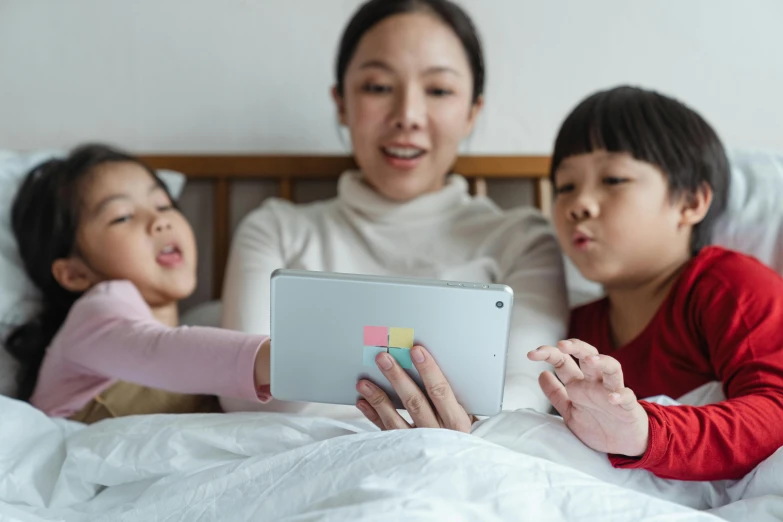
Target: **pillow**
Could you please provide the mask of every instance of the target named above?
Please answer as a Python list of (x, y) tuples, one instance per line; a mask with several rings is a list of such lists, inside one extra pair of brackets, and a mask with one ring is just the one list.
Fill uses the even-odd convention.
[(731, 169), (731, 187), (726, 211), (716, 224), (713, 239), (715, 243), (753, 256), (783, 275), (783, 153), (742, 150), (731, 150), (729, 154)]
[[(36, 310), (39, 298), (33, 285), (27, 278), (17, 248), (10, 222), (10, 212), (13, 200), (25, 174), (36, 165), (53, 157), (62, 155), (62, 152), (51, 150), (26, 153), (4, 150), (0, 150), (0, 394), (9, 395), (14, 392), (16, 364), (13, 358), (2, 347), (2, 343), (12, 326), (20, 324), (29, 318)], [(184, 175), (171, 171), (158, 171), (159, 175), (175, 199), (181, 194), (186, 180)]]

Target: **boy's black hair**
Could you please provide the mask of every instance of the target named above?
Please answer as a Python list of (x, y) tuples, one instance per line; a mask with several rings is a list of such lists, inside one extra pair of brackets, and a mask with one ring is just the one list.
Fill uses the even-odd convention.
[(713, 197), (709, 211), (701, 222), (693, 227), (691, 239), (691, 252), (694, 256), (705, 246), (711, 243), (712, 231), (715, 221), (726, 208), (730, 179), (730, 169), (725, 150), (716, 132), (700, 115), (679, 101), (650, 90), (626, 86), (598, 92), (586, 98), (570, 113), (561, 126), (555, 144), (549, 178), (554, 182), (556, 171), (563, 160), (571, 156), (598, 150), (629, 153), (636, 159), (650, 163), (662, 170), (667, 180), (672, 197), (697, 193), (705, 183), (712, 189)]

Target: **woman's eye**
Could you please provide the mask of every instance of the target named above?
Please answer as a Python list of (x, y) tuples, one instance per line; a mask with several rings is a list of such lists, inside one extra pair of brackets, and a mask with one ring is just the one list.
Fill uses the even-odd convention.
[(391, 92), (391, 87), (387, 85), (377, 84), (369, 83), (371, 84), (365, 84), (362, 89), (366, 92), (372, 94), (383, 94)]
[(575, 189), (573, 184), (565, 184), (563, 185), (557, 186), (554, 190), (555, 194), (562, 194), (566, 193), (571, 192)]

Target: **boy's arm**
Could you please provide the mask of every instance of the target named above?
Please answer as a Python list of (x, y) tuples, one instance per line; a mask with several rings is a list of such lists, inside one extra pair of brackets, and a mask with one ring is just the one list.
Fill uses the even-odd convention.
[(703, 336), (714, 370), (723, 384), (727, 400), (716, 404), (697, 407), (684, 406), (668, 407), (641, 402), (649, 417), (650, 441), (648, 451), (639, 459), (611, 456), (614, 466), (647, 469), (662, 477), (680, 479), (702, 480), (735, 479), (744, 476), (783, 445), (783, 432), (777, 423), (783, 414), (783, 280), (771, 271), (765, 269), (737, 279), (741, 274), (729, 274), (735, 281), (717, 278), (694, 301), (694, 326)]

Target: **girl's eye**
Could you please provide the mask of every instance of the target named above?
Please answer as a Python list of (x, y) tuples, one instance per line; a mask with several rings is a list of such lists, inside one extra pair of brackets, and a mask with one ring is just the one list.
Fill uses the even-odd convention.
[(132, 219), (133, 215), (129, 214), (129, 215), (120, 216), (120, 217), (113, 219), (110, 223), (110, 225), (112, 225), (124, 223), (129, 221)]
[(448, 89), (437, 88), (433, 88), (428, 90), (428, 93), (433, 96), (438, 97), (443, 97), (448, 96), (453, 94), (453, 91), (452, 91)]
[(575, 189), (573, 184), (565, 184), (560, 186), (555, 187), (554, 191), (556, 195), (571, 192)]
[(379, 84), (369, 83), (362, 87), (363, 91), (372, 94), (383, 94), (391, 92), (391, 86)]
[(169, 204), (165, 204), (167, 205), (162, 205), (157, 207), (157, 210), (160, 212), (164, 212), (169, 211), (173, 209), (173, 205)]

